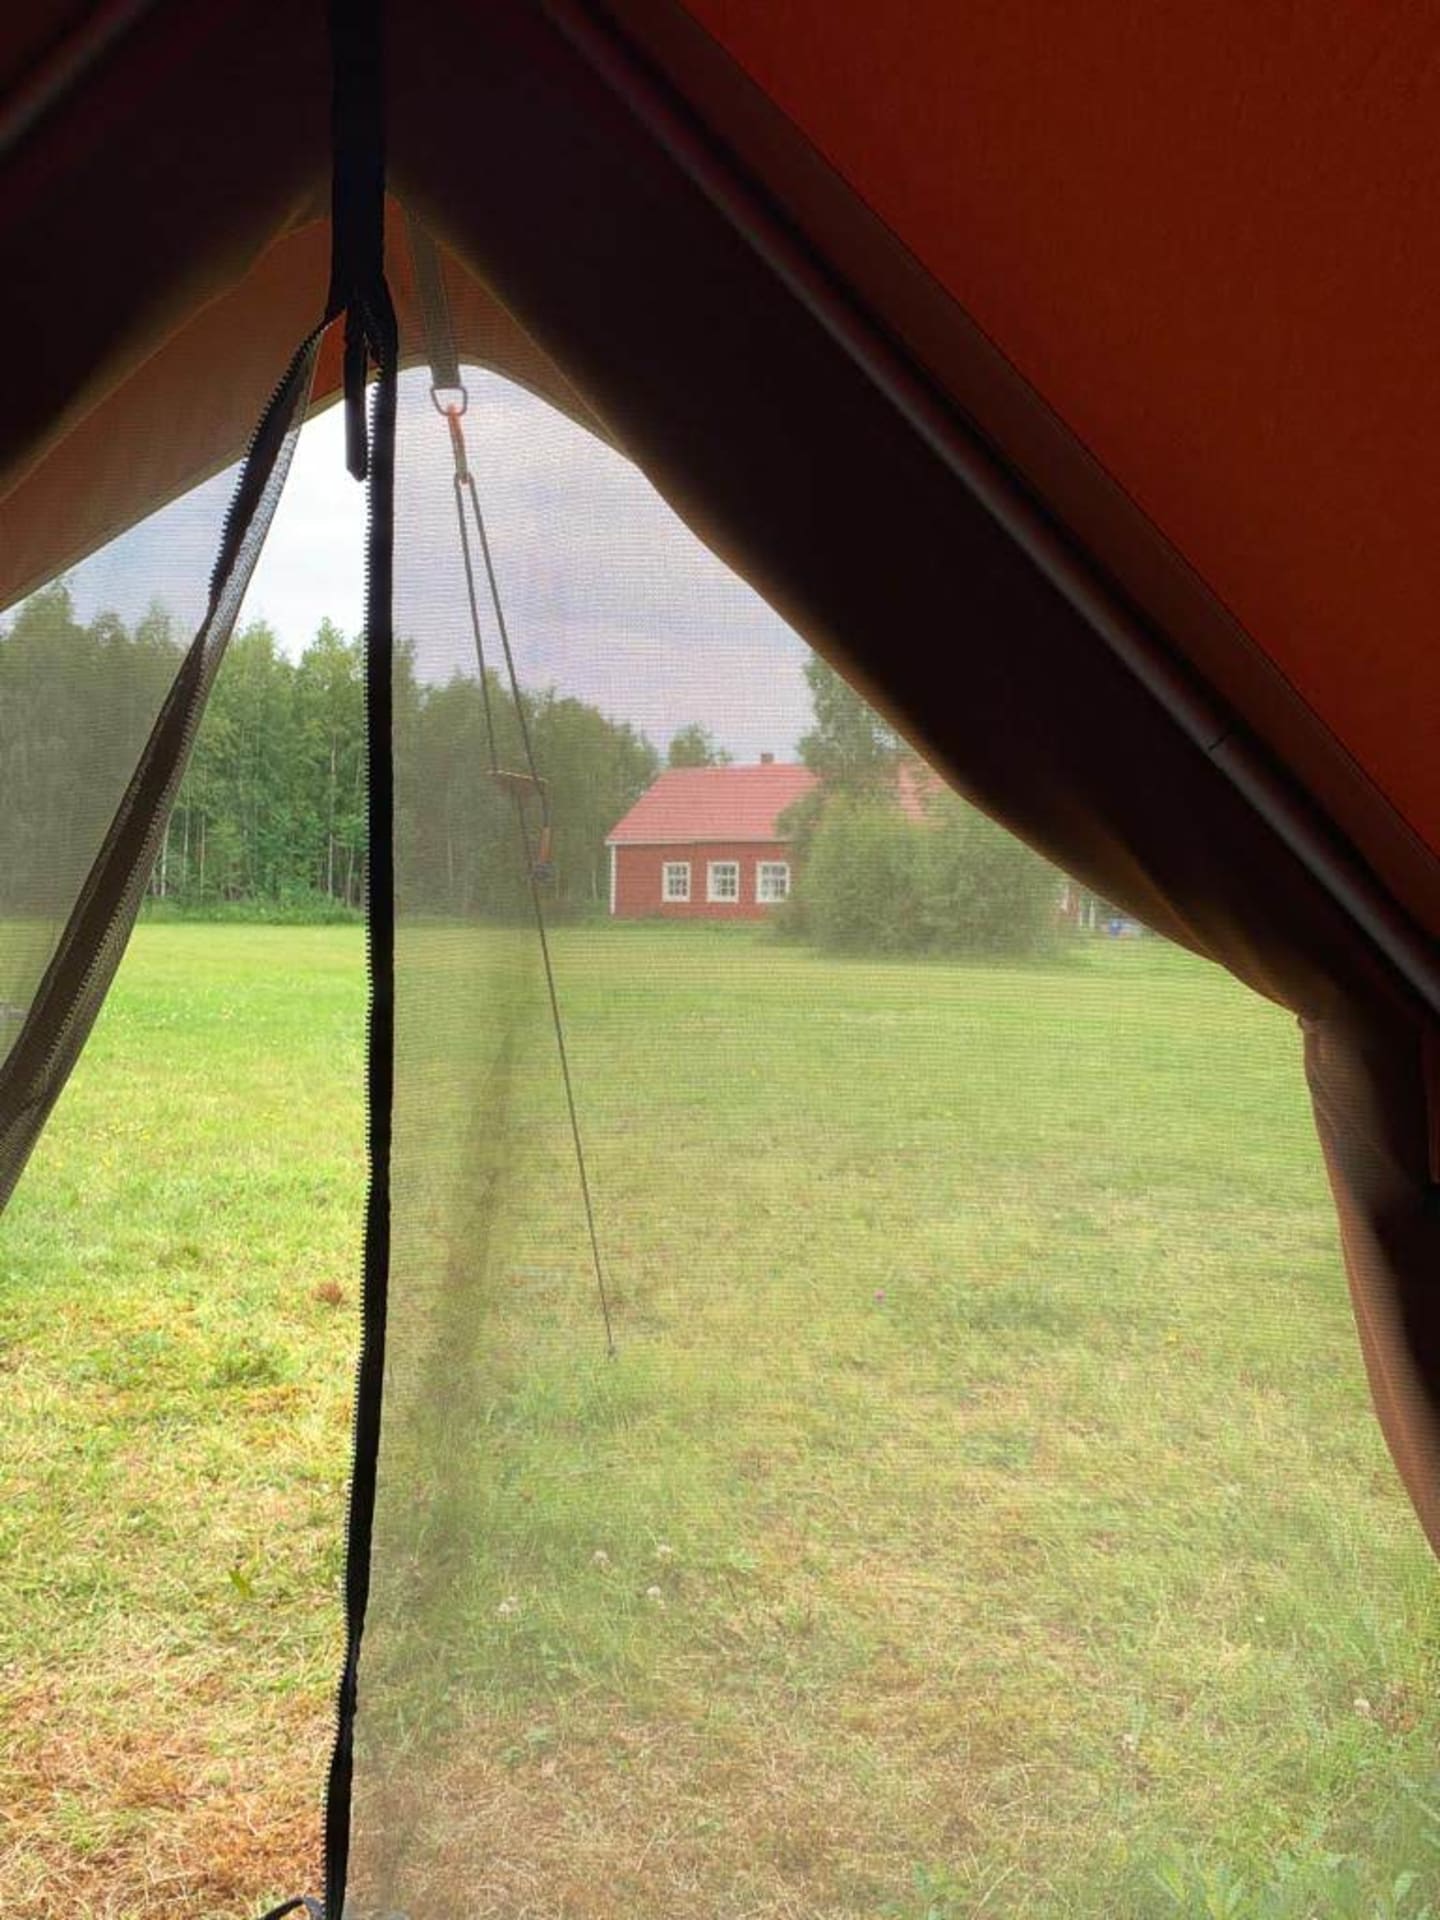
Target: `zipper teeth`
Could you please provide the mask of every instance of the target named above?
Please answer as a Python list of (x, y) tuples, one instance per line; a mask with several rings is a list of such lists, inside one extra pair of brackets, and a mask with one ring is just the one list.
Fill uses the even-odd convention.
[[(391, 728), (378, 742), (374, 699), (382, 690), (388, 713), (393, 659), (393, 509), (395, 423), (399, 366), (388, 292), (381, 289), (388, 326), (384, 344), (375, 350), (374, 413), (369, 428), (363, 565), (365, 646), (362, 698), (367, 754), (367, 816), (370, 832), (366, 925), (368, 1055), (365, 1078), (365, 1134), (370, 1173), (365, 1202), (360, 1308), (360, 1345), (355, 1364), (350, 1475), (345, 1526), (344, 1661), (335, 1694), (333, 1748), (324, 1809), (324, 1920), (341, 1920), (348, 1868), (353, 1779), (353, 1749), (359, 1654), (369, 1593), (388, 1294), (390, 1145), (390, 1112), (393, 1105), (394, 978), (393, 781), (388, 762), (377, 780), (381, 756), (391, 754)], [(392, 550), (386, 564), (387, 590), (383, 636), (377, 635), (375, 575), (377, 452), (387, 491), (386, 509)], [(376, 1067), (383, 1047), (386, 1079), (384, 1112), (376, 1108)], [(387, 794), (385, 820), (376, 822), (376, 785)], [(367, 1430), (367, 1388), (373, 1388), (373, 1434)], [(363, 1489), (365, 1508), (357, 1534), (357, 1492)], [(386, 877), (382, 900), (376, 884), (377, 865)], [(381, 833), (388, 842), (377, 863), (376, 848)]]
[[(370, 1215), (375, 1175), (372, 1150), (374, 1102), (368, 1058), (364, 1079), (364, 1135), (369, 1166), (362, 1225), (363, 1237), (359, 1310), (360, 1340), (353, 1368), (350, 1459), (344, 1531), (345, 1561), (342, 1574), (344, 1655), (334, 1697), (332, 1753), (338, 1749), (347, 1731), (347, 1696), (353, 1662), (358, 1659), (359, 1621), (355, 1618), (349, 1576), (354, 1550), (355, 1492), (360, 1456), (361, 1404), (369, 1354), (373, 1308), (369, 1251)], [(362, 721), (366, 743), (367, 817), (372, 803), (373, 777), (371, 676), (374, 506), (373, 474), (366, 479), (362, 578), (365, 655), (362, 670)], [(367, 849), (365, 934), (366, 984), (365, 1030), (372, 1044), (376, 1009), (373, 849)], [(324, 1908), (326, 1920), (341, 1920), (340, 1914), (331, 1912), (334, 1869), (327, 1803), (324, 1870)]]
[(203, 660), (208, 648), (208, 634), (226, 585), (232, 577), (239, 553), (279, 459), (278, 447), (247, 511), (243, 511), (250, 465), (273, 416), (302, 371), (305, 359), (325, 329), (316, 328), (295, 352), (279, 381), (275, 384), (248, 439), (236, 486), (223, 520), (217, 556), (211, 575), (207, 611), (191, 646), (183, 656), (172, 689), (197, 645), (201, 648), (202, 667), (182, 731), (174, 765), (144, 839), (140, 853), (124, 883), (119, 900), (107, 918), (62, 1012), (50, 1043), (31, 1077), (32, 1086), (48, 1081), (74, 1029), (76, 1017), (96, 977), (113, 934), (132, 905), (134, 877), (143, 870), (156, 845), (160, 821), (167, 817), (186, 769), (209, 694)]
[(317, 325), (300, 343), (283, 373), (272, 389), (248, 442), (236, 488), (227, 509), (222, 526), (219, 556), (212, 574), (210, 592), (213, 605), (223, 584), (220, 575), (222, 559), (230, 553), (230, 568), (254, 516), (253, 508), (242, 524), (240, 518), (247, 470), (268, 424), (288, 389), (296, 383), (307, 358), (312, 355), (330, 322), (328, 318)]

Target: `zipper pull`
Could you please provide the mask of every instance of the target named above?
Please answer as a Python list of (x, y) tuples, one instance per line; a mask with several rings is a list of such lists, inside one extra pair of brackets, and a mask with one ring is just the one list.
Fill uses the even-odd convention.
[(364, 481), (369, 471), (368, 428), (366, 416), (366, 377), (369, 359), (367, 337), (363, 322), (353, 303), (346, 309), (343, 378), (347, 470), (355, 480)]

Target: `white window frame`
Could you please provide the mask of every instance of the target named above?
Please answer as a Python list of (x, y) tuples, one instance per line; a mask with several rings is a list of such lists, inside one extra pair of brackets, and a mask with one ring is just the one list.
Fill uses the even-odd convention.
[[(741, 899), (741, 863), (736, 859), (707, 862), (707, 902), (711, 904), (739, 904)], [(734, 891), (722, 892), (717, 891), (717, 873), (723, 870), (734, 875)]]
[[(663, 861), (662, 865), (661, 884), (662, 904), (678, 904), (689, 903), (691, 896), (691, 863), (687, 861)], [(675, 874), (681, 876), (682, 891), (672, 891), (672, 878)]]
[[(786, 861), (757, 861), (755, 872), (755, 900), (757, 904), (768, 905), (781, 904), (789, 898), (791, 875), (790, 863)], [(777, 894), (764, 891), (765, 875), (775, 873), (783, 874), (783, 891)]]

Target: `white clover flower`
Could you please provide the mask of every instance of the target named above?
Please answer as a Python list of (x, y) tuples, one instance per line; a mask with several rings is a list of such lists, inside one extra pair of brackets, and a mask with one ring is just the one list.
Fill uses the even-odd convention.
[(652, 1585), (646, 1591), (646, 1598), (653, 1603), (663, 1604), (664, 1600), (663, 1590), (657, 1585)]
[(610, 1564), (610, 1557), (604, 1549), (597, 1549), (592, 1556), (592, 1564), (598, 1568), (607, 1568)]
[(1374, 1711), (1371, 1702), (1363, 1696), (1357, 1696), (1352, 1703), (1354, 1712), (1363, 1717), (1371, 1717)]
[(655, 1557), (663, 1562), (674, 1558), (674, 1548), (667, 1543), (662, 1542), (657, 1545), (655, 1551)]
[(518, 1598), (510, 1596), (501, 1601), (497, 1609), (497, 1614), (502, 1618), (511, 1618), (517, 1616), (520, 1610), (520, 1604)]

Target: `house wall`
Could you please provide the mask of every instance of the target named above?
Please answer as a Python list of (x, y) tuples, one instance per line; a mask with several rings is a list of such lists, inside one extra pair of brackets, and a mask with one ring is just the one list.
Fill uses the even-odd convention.
[[(784, 842), (752, 842), (654, 846), (623, 846), (614, 848), (612, 912), (619, 918), (656, 917), (715, 920), (758, 920), (768, 918), (775, 908), (755, 901), (757, 864), (777, 860), (790, 863), (794, 882), (794, 863)], [(710, 861), (737, 861), (740, 869), (740, 899), (734, 902), (710, 902), (707, 898), (707, 866)], [(662, 868), (670, 861), (688, 861), (691, 868), (691, 897), (687, 903), (664, 901), (662, 891)]]

